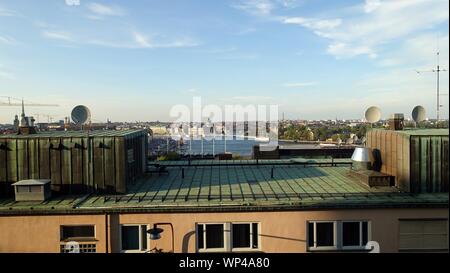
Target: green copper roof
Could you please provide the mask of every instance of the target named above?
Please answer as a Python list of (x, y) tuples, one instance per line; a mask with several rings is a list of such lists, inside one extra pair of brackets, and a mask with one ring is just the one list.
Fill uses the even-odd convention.
[[(28, 211), (51, 213), (59, 210), (68, 213), (86, 213), (90, 211), (152, 211), (191, 210), (195, 211), (212, 210), (221, 210), (234, 207), (243, 210), (262, 209), (267, 207), (278, 208), (302, 209), (321, 208), (371, 207), (410, 206), (435, 206), (448, 207), (448, 193), (422, 194), (415, 195), (401, 192), (396, 187), (369, 187), (349, 174), (349, 166), (340, 166), (264, 165), (230, 165), (223, 164), (207, 166), (167, 166), (168, 174), (149, 174), (130, 187), (126, 195), (101, 195), (57, 197), (45, 202), (15, 202), (11, 200), (0, 200), (0, 213), (11, 213)], [(203, 161), (192, 161), (199, 164)], [(272, 167), (274, 175), (271, 179)]]

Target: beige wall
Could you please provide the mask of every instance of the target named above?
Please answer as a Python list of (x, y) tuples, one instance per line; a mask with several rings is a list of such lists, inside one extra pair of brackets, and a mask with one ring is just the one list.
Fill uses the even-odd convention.
[(105, 252), (106, 248), (105, 241), (105, 215), (75, 215), (71, 216), (0, 216), (0, 252), (39, 252), (43, 253), (50, 252), (60, 252), (60, 225), (79, 225), (86, 224), (95, 225), (95, 233), (97, 241), (97, 252)]
[[(396, 252), (398, 248), (398, 219), (444, 218), (448, 218), (448, 209), (374, 209), (372, 210), (348, 210), (314, 211), (272, 212), (218, 213), (184, 213), (162, 214), (129, 214), (113, 215), (108, 218), (110, 237), (108, 242), (110, 251), (116, 252), (120, 251), (120, 224), (146, 224), (151, 225), (158, 222), (169, 222), (173, 224), (175, 232), (175, 252), (195, 252), (195, 224), (199, 222), (260, 222), (260, 247), (263, 252), (306, 252), (306, 221), (311, 220), (370, 220), (372, 229), (372, 240), (378, 241), (382, 252)], [(30, 216), (0, 217), (0, 252), (59, 252), (59, 226), (71, 224), (96, 224), (97, 252), (106, 252), (105, 221), (105, 215), (98, 216)], [(161, 240), (151, 241), (150, 248), (156, 247), (171, 251), (171, 235), (169, 226), (161, 226), (164, 230)]]

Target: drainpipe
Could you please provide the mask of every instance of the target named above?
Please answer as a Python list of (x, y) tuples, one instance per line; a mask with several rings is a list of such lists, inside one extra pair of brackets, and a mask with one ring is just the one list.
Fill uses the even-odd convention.
[(108, 218), (109, 214), (107, 213), (105, 213), (105, 239), (106, 249), (106, 253), (109, 253), (109, 227), (108, 222), (109, 224)]

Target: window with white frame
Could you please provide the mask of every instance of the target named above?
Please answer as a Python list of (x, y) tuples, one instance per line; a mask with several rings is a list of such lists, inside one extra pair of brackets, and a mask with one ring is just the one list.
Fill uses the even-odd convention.
[(258, 233), (259, 235), (258, 228), (258, 223), (232, 223), (231, 228), (232, 233), (231, 234), (232, 238), (231, 243), (232, 241), (232, 251), (241, 250), (253, 250), (258, 249)]
[(259, 223), (237, 222), (232, 223), (201, 223), (197, 224), (197, 248), (199, 252), (227, 252), (234, 251), (232, 252), (245, 251), (254, 251), (259, 249)]
[(328, 250), (332, 251), (339, 250), (359, 250), (364, 248), (370, 238), (370, 222), (366, 221), (309, 221), (307, 225), (308, 235), (308, 250), (313, 251)]
[(337, 249), (336, 230), (337, 223), (332, 221), (315, 221), (308, 223), (308, 245), (309, 249), (322, 250), (332, 250)]
[(367, 221), (342, 221), (342, 248), (364, 248), (368, 241), (369, 231), (369, 226)]
[(148, 240), (147, 235), (147, 225), (121, 225), (121, 252), (143, 252), (147, 251)]

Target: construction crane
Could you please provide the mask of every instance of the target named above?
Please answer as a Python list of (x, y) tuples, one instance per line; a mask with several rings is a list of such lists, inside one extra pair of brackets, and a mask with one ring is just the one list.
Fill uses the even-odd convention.
[[(0, 101), (0, 106), (22, 106), (22, 99), (15, 98), (10, 96), (0, 96), (0, 98), (5, 98), (7, 99), (6, 103), (5, 101)], [(52, 107), (56, 107), (60, 105), (56, 104), (46, 104), (36, 103), (24, 101), (24, 105), (27, 106), (35, 106), (42, 107), (40, 106)]]
[(38, 124), (39, 122), (40, 124), (40, 117), (42, 116), (47, 118), (47, 123), (52, 123), (55, 118), (55, 116), (51, 115), (36, 113), (34, 113), (33, 116), (35, 116)]

